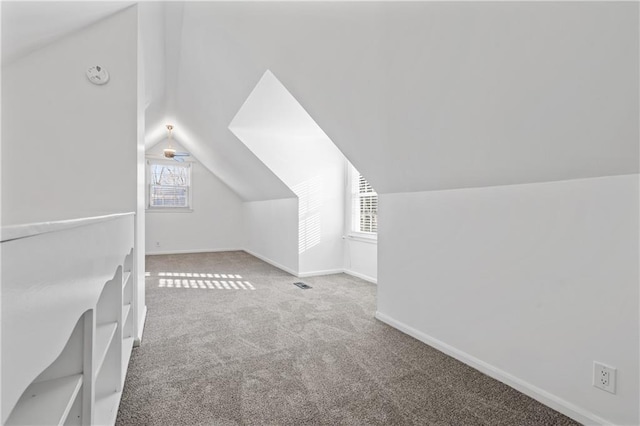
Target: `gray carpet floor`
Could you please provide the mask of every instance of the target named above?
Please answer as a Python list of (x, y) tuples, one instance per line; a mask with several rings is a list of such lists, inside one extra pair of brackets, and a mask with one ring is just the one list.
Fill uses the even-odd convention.
[(291, 284), (300, 280), (243, 252), (227, 252), (184, 255), (148, 256), (146, 285), (148, 313), (142, 345), (133, 351), (116, 425), (500, 425), (573, 425), (577, 423), (511, 388), (374, 319), (376, 286), (344, 274), (303, 279), (314, 288), (303, 290)]

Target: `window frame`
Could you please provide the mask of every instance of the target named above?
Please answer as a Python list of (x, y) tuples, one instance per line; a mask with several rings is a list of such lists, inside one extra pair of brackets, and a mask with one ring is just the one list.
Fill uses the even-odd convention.
[[(351, 239), (367, 242), (376, 243), (378, 235), (377, 226), (375, 232), (369, 232), (360, 230), (360, 218), (361, 216), (360, 201), (362, 194), (372, 195), (376, 197), (376, 205), (380, 204), (377, 191), (364, 193), (360, 193), (359, 188), (360, 177), (361, 175), (353, 165), (348, 164), (349, 202), (350, 210), (347, 236)], [(376, 218), (378, 214), (378, 210), (376, 207)]]
[[(188, 161), (180, 162), (174, 160), (154, 159), (146, 159), (146, 183), (145, 187), (146, 197), (146, 212), (153, 212), (178, 213), (188, 213), (193, 212), (193, 169), (192, 162)], [(182, 167), (187, 169), (188, 180), (187, 191), (187, 207), (161, 206), (151, 206), (151, 199), (152, 173), (153, 165), (162, 165), (167, 166)]]

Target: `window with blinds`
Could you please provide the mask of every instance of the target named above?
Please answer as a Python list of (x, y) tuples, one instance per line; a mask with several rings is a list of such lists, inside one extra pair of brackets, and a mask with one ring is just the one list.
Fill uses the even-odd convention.
[(378, 199), (377, 193), (368, 182), (360, 173), (356, 172), (357, 180), (354, 179), (356, 187), (354, 193), (356, 211), (357, 215), (354, 219), (355, 231), (366, 233), (377, 233), (377, 221)]
[(190, 199), (191, 171), (190, 164), (173, 164), (151, 163), (149, 165), (150, 174), (149, 195), (149, 208), (190, 208)]

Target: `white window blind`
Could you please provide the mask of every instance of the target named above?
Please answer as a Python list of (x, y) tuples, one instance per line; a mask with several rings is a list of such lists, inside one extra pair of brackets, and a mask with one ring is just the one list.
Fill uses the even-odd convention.
[(357, 212), (355, 227), (357, 232), (372, 233), (377, 233), (377, 221), (378, 199), (377, 193), (363, 176), (356, 172), (355, 176), (357, 177), (355, 192), (355, 205)]
[(170, 164), (150, 163), (149, 208), (190, 208), (190, 164)]

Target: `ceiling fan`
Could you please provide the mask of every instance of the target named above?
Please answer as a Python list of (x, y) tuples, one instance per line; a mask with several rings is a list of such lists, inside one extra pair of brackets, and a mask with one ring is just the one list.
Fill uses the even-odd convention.
[(171, 143), (172, 139), (172, 135), (173, 125), (167, 123), (166, 127), (168, 131), (168, 148), (163, 149), (163, 154), (165, 158), (173, 159), (176, 161), (183, 162), (185, 157), (191, 156), (186, 152), (178, 152), (173, 148)]

